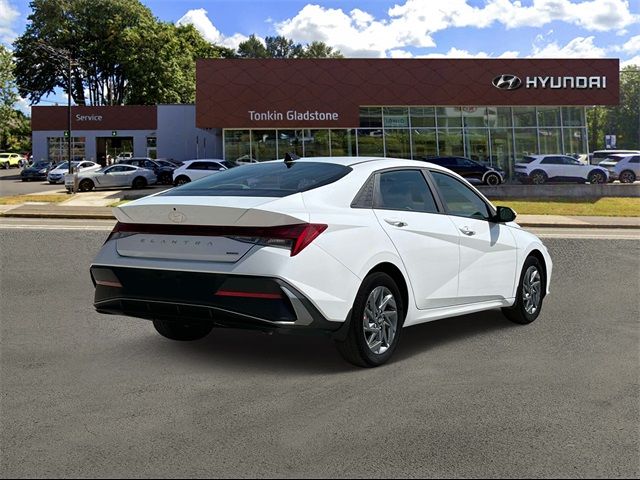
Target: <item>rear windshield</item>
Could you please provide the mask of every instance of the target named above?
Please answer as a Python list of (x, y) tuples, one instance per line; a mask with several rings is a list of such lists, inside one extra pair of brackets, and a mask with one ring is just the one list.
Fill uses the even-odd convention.
[(203, 178), (173, 189), (161, 195), (176, 196), (246, 196), (269, 197), (284, 197), (292, 194), (306, 191), (335, 182), (349, 173), (351, 168), (341, 165), (316, 162), (293, 162), (288, 165), (283, 161), (258, 164), (249, 164), (218, 172)]

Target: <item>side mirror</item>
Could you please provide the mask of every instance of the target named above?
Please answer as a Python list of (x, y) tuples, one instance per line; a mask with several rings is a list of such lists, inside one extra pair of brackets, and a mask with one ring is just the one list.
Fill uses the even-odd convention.
[(497, 206), (497, 212), (494, 218), (496, 222), (501, 223), (506, 223), (514, 221), (517, 215), (515, 211), (508, 207), (502, 206)]

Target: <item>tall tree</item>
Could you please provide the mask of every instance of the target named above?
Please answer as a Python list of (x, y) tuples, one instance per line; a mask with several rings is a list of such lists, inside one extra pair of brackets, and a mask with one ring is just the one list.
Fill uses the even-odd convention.
[(345, 58), (339, 50), (335, 50), (331, 47), (320, 41), (315, 41), (310, 44), (307, 44), (304, 48), (301, 57), (304, 58)]
[(303, 48), (301, 44), (296, 44), (290, 39), (281, 36), (269, 37), (269, 36), (265, 38), (266, 51), (268, 58), (298, 58), (302, 56), (303, 52)]
[(264, 44), (253, 34), (245, 41), (240, 43), (238, 47), (238, 56), (242, 58), (269, 58), (267, 50)]
[(15, 81), (14, 68), (14, 62), (11, 52), (4, 46), (0, 44), (0, 150), (19, 151), (30, 150), (30, 121), (24, 114), (15, 108), (19, 98)]

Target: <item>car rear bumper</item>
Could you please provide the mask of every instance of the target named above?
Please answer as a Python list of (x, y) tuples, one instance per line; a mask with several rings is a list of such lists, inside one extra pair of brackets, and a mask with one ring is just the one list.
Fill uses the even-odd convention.
[(337, 334), (345, 324), (327, 320), (301, 292), (287, 282), (276, 278), (244, 276), (214, 273), (176, 271), (138, 268), (91, 266), (91, 275), (95, 288), (94, 306), (99, 313), (131, 316), (151, 320), (161, 319), (178, 322), (195, 321), (212, 324), (219, 327), (242, 328), (289, 333), (314, 332), (328, 334)]

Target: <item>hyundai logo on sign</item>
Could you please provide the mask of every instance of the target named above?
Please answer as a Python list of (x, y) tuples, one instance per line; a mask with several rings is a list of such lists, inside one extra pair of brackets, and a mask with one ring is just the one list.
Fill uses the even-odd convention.
[(510, 74), (504, 74), (494, 78), (492, 83), (496, 88), (504, 90), (514, 90), (520, 88), (522, 85), (522, 80), (518, 76)]

